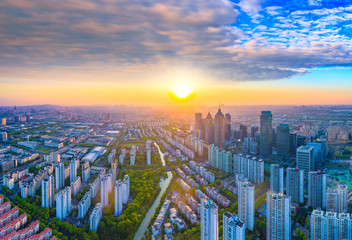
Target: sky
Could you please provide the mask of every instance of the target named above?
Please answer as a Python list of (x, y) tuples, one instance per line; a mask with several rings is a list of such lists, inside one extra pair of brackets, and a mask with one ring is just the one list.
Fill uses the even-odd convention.
[(158, 0), (152, 1), (130, 0), (67, 0), (63, 1), (41, 0), (1, 0), (0, 5), (0, 105), (57, 104), (61, 105), (144, 104), (156, 105), (173, 103), (167, 94), (173, 90), (175, 84), (182, 82), (191, 86), (196, 95), (190, 102), (181, 104), (215, 104), (219, 101), (229, 105), (288, 104), (292, 105), (327, 104), (352, 104), (352, 40), (352, 0), (293, 0), (289, 1), (275, 0)]

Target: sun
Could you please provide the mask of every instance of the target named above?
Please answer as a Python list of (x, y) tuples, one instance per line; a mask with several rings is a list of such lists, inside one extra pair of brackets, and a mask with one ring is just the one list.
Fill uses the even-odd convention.
[(188, 84), (184, 82), (178, 82), (180, 83), (176, 83), (173, 88), (172, 91), (178, 98), (184, 98), (191, 94), (193, 91), (192, 87)]

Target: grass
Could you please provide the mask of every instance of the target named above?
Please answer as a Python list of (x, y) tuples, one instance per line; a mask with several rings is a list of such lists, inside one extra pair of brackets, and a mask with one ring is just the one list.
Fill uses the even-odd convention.
[(41, 148), (37, 148), (36, 150), (46, 154), (50, 152), (52, 150), (47, 148), (41, 147)]

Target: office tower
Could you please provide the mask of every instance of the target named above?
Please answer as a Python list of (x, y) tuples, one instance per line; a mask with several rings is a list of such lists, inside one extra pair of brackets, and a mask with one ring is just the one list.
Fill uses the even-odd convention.
[(274, 192), (275, 193), (283, 193), (284, 179), (284, 168), (277, 164), (271, 164), (270, 167), (270, 191)]
[(247, 126), (245, 125), (240, 125), (239, 129), (240, 133), (240, 137), (242, 140), (247, 137), (248, 137), (248, 135)]
[(267, 156), (271, 154), (272, 152), (272, 116), (271, 111), (262, 111), (260, 118), (260, 154), (263, 156)]
[(253, 230), (254, 224), (254, 206), (255, 196), (254, 194), (255, 190), (255, 186), (250, 182), (246, 179), (240, 179), (238, 183), (238, 209), (239, 219), (246, 225), (244, 226), (250, 230)]
[(62, 188), (65, 187), (65, 171), (64, 164), (62, 163), (57, 163), (55, 167), (55, 175), (56, 181), (55, 185), (57, 190)]
[(50, 208), (54, 206), (54, 177), (51, 175), (47, 176), (42, 180), (42, 207), (46, 208)]
[(115, 216), (117, 216), (117, 217), (121, 215), (123, 207), (123, 185), (121, 181), (119, 180), (117, 180), (115, 184)]
[(76, 160), (72, 159), (70, 162), (70, 183), (74, 182), (75, 181), (77, 177), (77, 173)]
[(255, 138), (255, 135), (259, 128), (257, 127), (259, 126), (251, 126), (251, 138)]
[(212, 201), (206, 198), (202, 198), (201, 201), (201, 214), (200, 212), (201, 218), (200, 220), (201, 224), (201, 240), (218, 240), (218, 227), (219, 229), (218, 222), (218, 206)]
[(112, 181), (115, 182), (117, 178), (118, 174), (118, 163), (116, 159), (114, 159), (111, 163), (111, 169), (113, 172), (113, 177)]
[(90, 207), (91, 203), (91, 194), (89, 190), (88, 192), (86, 192), (82, 199), (80, 201), (78, 205), (78, 218), (82, 220), (87, 213)]
[(1, 124), (2, 126), (6, 126), (6, 118), (1, 118)]
[(219, 147), (220, 149), (224, 148), (225, 144), (225, 131), (224, 133), (225, 123), (224, 116), (219, 107), (217, 114), (215, 115), (214, 122), (214, 142), (215, 146)]
[(123, 179), (122, 186), (123, 192), (122, 196), (123, 194), (123, 204), (127, 204), (128, 200), (129, 202), (130, 192), (130, 183), (129, 176), (127, 175), (125, 175)]
[(286, 171), (286, 191), (287, 195), (291, 196), (291, 201), (298, 203), (304, 203), (304, 171), (299, 169), (300, 168), (287, 168)]
[(210, 113), (208, 113), (205, 119), (205, 141), (209, 144), (215, 143), (214, 142), (214, 124), (213, 119)]
[(70, 213), (71, 209), (71, 189), (70, 187), (66, 187), (66, 188), (62, 190), (57, 194), (56, 199), (56, 217), (62, 220)]
[(307, 142), (307, 147), (313, 147), (313, 154), (314, 168), (317, 169), (322, 165), (325, 160), (325, 154), (323, 148), (323, 144), (318, 142)]
[(308, 172), (313, 171), (314, 171), (314, 162), (313, 153), (314, 149), (313, 147), (303, 146), (299, 146), (301, 147), (297, 148), (296, 159), (296, 167), (297, 167), (302, 170), (304, 170), (304, 174), (306, 178), (308, 176)]
[(228, 140), (232, 137), (231, 134), (232, 136), (231, 131), (231, 115), (228, 113), (226, 113), (225, 116), (225, 124), (224, 122), (225, 126), (224, 125), (225, 129), (225, 139)]
[(295, 133), (290, 133), (289, 149), (290, 149), (289, 151), (290, 155), (294, 155), (296, 154), (297, 146), (297, 134)]
[(147, 161), (147, 165), (151, 165), (151, 147), (152, 141), (148, 140), (146, 143), (146, 153)]
[(195, 113), (195, 129), (197, 130), (201, 130), (202, 128), (202, 113)]
[(264, 163), (262, 159), (259, 159), (255, 157), (251, 157), (250, 155), (245, 156), (242, 154), (235, 154), (233, 158), (234, 159), (233, 166), (234, 170), (234, 174), (243, 174), (246, 179), (247, 177), (249, 181), (255, 183), (259, 185), (263, 183), (264, 181)]
[(239, 220), (239, 218), (235, 215), (230, 214), (232, 213), (226, 212), (223, 215), (223, 240), (245, 240), (245, 224)]
[(90, 231), (95, 231), (95, 233), (98, 229), (99, 224), (102, 217), (102, 208), (101, 203), (97, 203), (94, 208), (91, 215), (90, 216)]
[(267, 194), (266, 204), (267, 203), (267, 234), (266, 239), (271, 240), (291, 240), (291, 211), (290, 207), (291, 201), (291, 197), (289, 196), (283, 195), (283, 193), (274, 193), (269, 191)]
[(276, 144), (277, 154), (283, 156), (289, 156), (290, 154), (290, 138), (289, 125), (287, 124), (279, 124), (281, 125), (277, 126), (276, 132), (277, 132), (276, 140)]
[(319, 209), (317, 208), (324, 209), (326, 206), (326, 192), (327, 188), (326, 179), (326, 174), (323, 174), (319, 171), (310, 171), (308, 174), (308, 206), (310, 206), (314, 209)]
[(310, 220), (310, 240), (322, 240), (328, 239), (334, 240), (341, 239), (346, 240), (352, 239), (352, 221), (351, 217), (349, 213), (341, 213), (339, 214), (335, 212), (325, 212), (321, 210), (313, 210)]
[(104, 176), (101, 181), (101, 207), (103, 208), (107, 206), (108, 206), (108, 182), (109, 180), (107, 176)]

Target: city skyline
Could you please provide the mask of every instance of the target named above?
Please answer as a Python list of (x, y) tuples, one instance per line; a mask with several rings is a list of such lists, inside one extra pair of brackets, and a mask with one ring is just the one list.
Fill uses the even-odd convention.
[(352, 104), (352, 98), (349, 93), (352, 88), (350, 77), (352, 73), (350, 22), (352, 16), (352, 6), (350, 1), (296, 1), (292, 2), (249, 0), (208, 0), (203, 2), (175, 1), (171, 0), (149, 3), (138, 1), (69, 1), (53, 5), (45, 1), (4, 1), (0, 3), (2, 22), (0, 30), (2, 50), (0, 54), (0, 105), (24, 105), (47, 104), (70, 105), (120, 104), (171, 105), (175, 104), (168, 94), (180, 92), (175, 85), (181, 83), (186, 84), (187, 91), (197, 93), (187, 104), (192, 105), (209, 104), (219, 100), (225, 104), (250, 105)]

